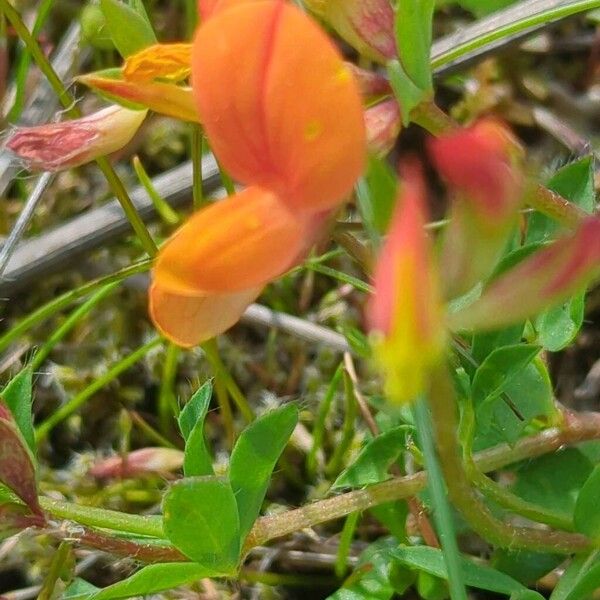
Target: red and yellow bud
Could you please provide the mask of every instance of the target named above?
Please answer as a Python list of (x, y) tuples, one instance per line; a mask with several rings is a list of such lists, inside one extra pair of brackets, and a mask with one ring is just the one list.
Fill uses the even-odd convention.
[(131, 110), (117, 106), (110, 106), (93, 114), (77, 119), (31, 127), (19, 127), (14, 130), (6, 142), (6, 147), (23, 161), (28, 168), (37, 170), (54, 171), (75, 167), (119, 150), (129, 142), (140, 126), (146, 115), (146, 110)]
[(516, 221), (523, 194), (523, 174), (518, 162), (518, 144), (501, 124), (492, 120), (484, 120), (469, 128), (461, 129), (431, 141), (429, 146), (434, 164), (453, 192), (453, 202), (450, 213), (450, 221), (445, 233), (441, 259), (441, 265), (446, 293), (450, 298), (464, 293), (491, 273), (503, 251), (508, 237)]
[(397, 100), (393, 98), (384, 101), (370, 107), (365, 112), (365, 124), (367, 135), (367, 144), (370, 151), (374, 154), (380, 156), (385, 156), (393, 148), (401, 129), (402, 124), (400, 111)]
[(127, 81), (141, 83), (151, 82), (157, 79), (163, 79), (175, 82), (181, 81), (187, 78), (191, 71), (191, 44), (180, 43), (172, 44), (156, 44), (145, 48), (139, 52), (128, 57), (125, 62), (122, 70), (123, 78)]
[(318, 212), (338, 205), (351, 190), (364, 165), (366, 144), (362, 105), (357, 84), (337, 51), (325, 34), (296, 7), (276, 0), (257, 0), (219, 11), (200, 27), (194, 41), (192, 81), (199, 111), (212, 148), (222, 164), (234, 178), (248, 185), (256, 185), (273, 190), (285, 203), (296, 210)]
[(524, 260), (516, 266), (490, 283), (479, 299), (451, 316), (450, 325), (453, 330), (490, 330), (505, 327), (525, 320), (563, 301), (581, 289), (591, 280), (600, 275), (600, 217), (589, 217), (579, 227), (575, 233), (557, 240)]
[(116, 77), (113, 70), (78, 76), (77, 81), (84, 84), (113, 101), (128, 106), (139, 106), (164, 115), (191, 122), (199, 122), (199, 118), (191, 87), (157, 81), (139, 82), (128, 81), (120, 77), (120, 72)]
[(413, 162), (404, 169), (402, 187), (387, 239), (379, 258), (374, 277), (375, 293), (368, 310), (369, 325), (374, 334), (374, 353), (386, 380), (386, 390), (392, 402), (410, 402), (425, 390), (427, 377), (431, 369), (443, 359), (445, 344), (445, 326), (436, 270), (434, 265), (431, 244), (424, 228), (426, 222), (425, 189), (419, 165)]
[(305, 0), (306, 6), (326, 22), (347, 42), (361, 54), (373, 60), (383, 63), (397, 55), (394, 31), (394, 11), (390, 0)]

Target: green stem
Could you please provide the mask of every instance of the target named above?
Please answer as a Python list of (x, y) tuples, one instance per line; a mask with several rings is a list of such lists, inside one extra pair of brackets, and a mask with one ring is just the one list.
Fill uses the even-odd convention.
[(193, 197), (193, 207), (197, 210), (203, 207), (206, 201), (204, 194), (203, 186), (202, 158), (205, 145), (204, 136), (202, 129), (199, 125), (192, 125), (191, 150), (192, 171), (193, 181), (192, 185)]
[(168, 225), (174, 226), (178, 224), (181, 220), (179, 216), (169, 203), (162, 198), (155, 187), (138, 156), (133, 157), (132, 164), (140, 183), (143, 186), (151, 200), (158, 215)]
[(69, 557), (71, 549), (71, 545), (65, 541), (61, 542), (52, 559), (47, 575), (40, 591), (37, 597), (38, 600), (50, 600), (54, 597), (54, 593), (57, 581), (61, 574), (66, 562)]
[(456, 539), (453, 521), (443, 477), (438, 460), (432, 435), (432, 424), (427, 404), (425, 399), (418, 399), (413, 409), (415, 423), (428, 474), (428, 487), (432, 496), (434, 517), (437, 525), (438, 534), (448, 574), (449, 589), (452, 600), (467, 600), (467, 594), (462, 573), (461, 558)]
[(91, 527), (95, 527), (112, 530), (117, 532), (148, 536), (163, 539), (164, 535), (162, 524), (162, 517), (154, 515), (146, 516), (131, 514), (89, 506), (74, 504), (42, 496), (39, 499), (42, 509), (56, 518), (72, 521)]
[(313, 443), (306, 460), (306, 470), (313, 479), (317, 472), (317, 452), (323, 445), (324, 436), (326, 428), (326, 420), (343, 374), (343, 363), (340, 363), (333, 376), (328, 386), (324, 398), (318, 403), (318, 410), (312, 433)]
[(467, 474), (472, 483), (483, 492), (485, 496), (511, 511), (533, 521), (547, 524), (553, 527), (567, 531), (573, 531), (573, 521), (562, 514), (524, 500), (485, 475), (476, 465), (472, 452), (472, 444), (474, 437), (475, 415), (471, 401), (464, 404), (460, 421), (459, 437), (463, 446), (463, 457)]
[(173, 449), (179, 449), (177, 446), (157, 431), (136, 411), (130, 411), (129, 414), (132, 421), (149, 439), (161, 446)]
[(133, 275), (148, 271), (152, 267), (151, 259), (146, 259), (118, 271), (91, 281), (75, 289), (66, 292), (48, 302), (21, 320), (8, 331), (0, 337), (0, 352), (4, 351), (7, 347), (30, 329), (65, 308), (69, 306), (79, 299), (86, 296), (104, 286), (114, 282), (119, 282)]
[(477, 495), (470, 482), (461, 457), (462, 453), (457, 436), (458, 424), (455, 395), (452, 382), (445, 367), (441, 367), (433, 374), (429, 400), (433, 419), (436, 444), (451, 502), (476, 532), (494, 545), (506, 548), (545, 552), (573, 553), (587, 551), (590, 547), (590, 541), (584, 536), (560, 531), (544, 530), (525, 527), (514, 527), (495, 518)]
[(36, 442), (38, 443), (46, 438), (50, 431), (58, 424), (77, 410), (98, 391), (103, 387), (118, 377), (121, 373), (129, 368), (137, 362), (151, 350), (162, 343), (162, 339), (157, 337), (142, 346), (118, 362), (102, 376), (97, 379), (59, 408), (36, 428)]
[(246, 398), (229, 372), (227, 368), (221, 359), (215, 339), (213, 339), (201, 345), (216, 377), (221, 379), (226, 387), (231, 397), (247, 422), (254, 421), (255, 415)]
[(360, 512), (353, 512), (346, 518), (340, 537), (334, 568), (336, 576), (341, 579), (344, 577), (348, 569), (348, 560), (350, 553), (352, 542), (361, 514)]
[[(78, 106), (75, 100), (65, 87), (54, 69), (37, 42), (25, 25), (18, 11), (6, 0), (0, 0), (0, 8), (4, 13), (27, 48), (39, 68), (45, 76), (56, 94), (66, 113), (72, 118), (77, 118), (81, 116)], [(147, 254), (152, 257), (156, 254), (157, 248), (137, 211), (122, 182), (106, 157), (100, 157), (95, 160), (104, 175), (113, 193), (120, 203), (124, 212)]]
[(456, 44), (451, 49), (432, 60), (431, 65), (434, 69), (450, 63), (460, 57), (500, 39), (514, 35), (530, 28), (573, 15), (600, 7), (600, 0), (576, 0), (569, 2), (565, 2), (560, 6), (534, 14), (527, 14), (516, 20), (502, 25), (495, 30), (485, 33), (479, 38)]
[(160, 427), (163, 433), (167, 433), (171, 430), (173, 422), (173, 418), (177, 418), (179, 411), (175, 394), (174, 389), (175, 380), (177, 372), (177, 364), (180, 353), (180, 348), (173, 343), (169, 343), (166, 350), (160, 386), (158, 401), (158, 412)]
[(332, 477), (338, 474), (342, 468), (343, 460), (352, 443), (355, 433), (355, 424), (357, 413), (357, 406), (352, 382), (346, 370), (343, 370), (345, 407), (344, 421), (342, 427), (341, 437), (335, 448), (334, 452), (325, 470), (328, 476)]
[(55, 346), (78, 324), (81, 319), (99, 303), (116, 289), (118, 283), (114, 282), (102, 287), (96, 292), (85, 302), (71, 313), (58, 329), (54, 331), (43, 345), (37, 351), (31, 362), (31, 366), (34, 371), (38, 369)]

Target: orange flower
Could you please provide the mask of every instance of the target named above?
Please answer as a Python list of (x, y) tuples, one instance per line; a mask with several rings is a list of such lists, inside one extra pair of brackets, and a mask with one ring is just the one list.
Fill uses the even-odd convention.
[(412, 401), (424, 390), (427, 374), (433, 365), (442, 360), (445, 344), (445, 327), (437, 273), (433, 260), (431, 244), (424, 228), (426, 223), (425, 188), (419, 163), (410, 163), (404, 167), (402, 187), (387, 239), (378, 261), (374, 277), (375, 293), (368, 310), (370, 329), (375, 333), (374, 348), (375, 357), (386, 377), (386, 389), (391, 401), (402, 402)]
[(196, 33), (192, 54), (192, 82), (196, 99), (211, 146), (222, 165), (248, 188), (193, 215), (162, 247), (157, 260), (150, 297), (150, 313), (158, 329), (177, 344), (191, 346), (220, 333), (233, 325), (266, 284), (302, 260), (310, 247), (322, 233), (332, 211), (343, 202), (364, 167), (366, 139), (359, 89), (341, 58), (324, 33), (299, 10), (278, 0), (254, 0), (250, 2), (222, 2), (203, 5), (210, 18)]
[(145, 83), (160, 78), (176, 82), (187, 78), (191, 70), (191, 44), (181, 43), (174, 44), (156, 44), (145, 48), (139, 52), (130, 56), (126, 60), (122, 71), (124, 79), (131, 82)]
[(192, 58), (192, 82), (202, 120), (213, 150), (226, 170), (238, 181), (271, 189), (291, 208), (316, 212), (336, 206), (351, 190), (357, 175), (363, 168), (365, 139), (361, 100), (356, 82), (325, 34), (298, 9), (281, 1), (265, 0), (242, 3), (212, 16), (196, 33)]

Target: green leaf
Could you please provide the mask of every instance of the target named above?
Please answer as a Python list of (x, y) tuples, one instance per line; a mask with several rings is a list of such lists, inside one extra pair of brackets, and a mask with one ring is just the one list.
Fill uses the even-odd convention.
[[(511, 594), (528, 590), (522, 584), (507, 575), (488, 566), (477, 564), (463, 557), (461, 561), (464, 580), (468, 586), (502, 594)], [(447, 573), (443, 555), (440, 549), (423, 546), (401, 546), (390, 552), (390, 556), (405, 565), (428, 573), (437, 577), (447, 579)], [(535, 593), (532, 599), (542, 600), (543, 596)]]
[(386, 480), (390, 477), (388, 471), (391, 466), (405, 449), (407, 432), (414, 430), (411, 426), (403, 425), (385, 432), (370, 440), (361, 451), (355, 461), (346, 469), (342, 472), (332, 485), (333, 490), (346, 487), (355, 488), (364, 486)]
[(389, 79), (392, 89), (400, 107), (400, 112), (403, 126), (407, 126), (410, 122), (411, 111), (420, 104), (430, 98), (431, 94), (430, 89), (424, 90), (415, 85), (413, 81), (404, 70), (402, 64), (396, 60), (388, 61), (387, 70)]
[(368, 162), (366, 173), (358, 182), (356, 188), (359, 209), (366, 228), (373, 242), (379, 245), (380, 238), (387, 230), (397, 195), (398, 181), (391, 167), (384, 160), (371, 156)]
[(343, 586), (326, 600), (390, 600), (394, 595), (395, 591), (390, 579), (390, 560), (388, 554), (390, 548), (398, 543), (394, 540), (382, 539), (370, 545), (361, 555), (358, 567), (354, 572), (345, 582)]
[(90, 596), (99, 591), (99, 588), (80, 578), (76, 578), (68, 585), (63, 594), (61, 600), (87, 600)]
[(213, 476), (186, 478), (173, 484), (163, 501), (164, 529), (165, 533), (172, 543), (187, 556), (213, 573), (232, 574), (237, 567), (240, 550), (240, 533), (236, 499), (229, 483), (226, 479)]
[(517, 480), (513, 487), (513, 492), (528, 501), (561, 513), (567, 518), (572, 518), (578, 496), (584, 484), (592, 472), (593, 465), (578, 449), (568, 448), (561, 452), (544, 456), (527, 462), (517, 470)]
[(512, 577), (525, 585), (533, 585), (538, 580), (551, 571), (564, 561), (564, 556), (551, 554), (545, 554), (527, 551), (512, 551), (501, 548), (495, 550), (491, 565), (496, 569)]
[(230, 461), (230, 481), (237, 504), (239, 514), (240, 536), (243, 540), (252, 527), (260, 512), (273, 470), (291, 435), (298, 421), (298, 410), (295, 405), (290, 404), (264, 414), (242, 431), (233, 450)]
[[(538, 342), (546, 349), (553, 352), (561, 350), (570, 344), (577, 335), (583, 323), (585, 293), (581, 292), (564, 303), (545, 312), (535, 320), (535, 326), (538, 333)], [(548, 188), (582, 208), (585, 212), (592, 213), (595, 205), (594, 171), (592, 158), (588, 156), (567, 165), (557, 171), (548, 184)], [(529, 219), (527, 241), (549, 241), (561, 233), (560, 226), (557, 222), (538, 212), (534, 212)]]
[(550, 600), (590, 600), (592, 596), (600, 587), (600, 550), (595, 550), (589, 555), (584, 555), (575, 557), (560, 579), (558, 583), (550, 597)]
[(194, 394), (184, 407), (178, 418), (178, 424), (185, 442), (185, 449), (183, 470), (186, 477), (194, 476), (213, 475), (212, 458), (205, 441), (204, 426), (205, 419), (210, 403), (212, 395), (212, 383), (207, 380)]
[(415, 87), (426, 92), (432, 90), (432, 77), (430, 59), (432, 36), (432, 24), (435, 5), (435, 0), (403, 0), (397, 3), (395, 23), (395, 29), (398, 54), (402, 68), (408, 79), (412, 81)]
[[(588, 156), (568, 164), (557, 171), (547, 184), (548, 188), (577, 205), (586, 212), (591, 214), (594, 210), (595, 202), (594, 173), (592, 157)], [(533, 212), (528, 220), (527, 242), (545, 242), (554, 239), (561, 229), (560, 224), (554, 220), (538, 212)]]
[(490, 353), (476, 371), (472, 383), (471, 393), (477, 416), (478, 423), (484, 430), (490, 425), (493, 415), (492, 409), (494, 404), (505, 390), (511, 381), (524, 370), (540, 351), (540, 347), (526, 344), (517, 344), (498, 348)]
[(446, 580), (431, 574), (425, 571), (419, 571), (416, 584), (416, 589), (420, 597), (424, 600), (446, 600), (449, 596), (448, 584)]
[(105, 17), (108, 31), (119, 53), (124, 57), (131, 55), (149, 46), (158, 43), (155, 34), (147, 18), (135, 9), (117, 0), (100, 0), (100, 5)]
[(88, 596), (88, 600), (115, 600), (156, 593), (195, 582), (207, 577), (213, 577), (217, 575), (211, 568), (193, 563), (161, 563), (144, 567), (129, 578), (102, 589)]
[(598, 510), (598, 502), (600, 498), (600, 465), (597, 465), (591, 473), (583, 485), (577, 498), (574, 511), (574, 521), (575, 529), (592, 539), (596, 545), (600, 545), (600, 510)]
[(36, 449), (32, 415), (32, 369), (28, 366), (19, 372), (6, 386), (0, 395), (3, 398), (11, 412), (16, 423), (31, 452), (35, 455)]
[(406, 527), (406, 521), (408, 514), (408, 504), (404, 501), (393, 501), (377, 505), (368, 510), (370, 513), (385, 526), (398, 542), (404, 542), (407, 540)]
[(196, 391), (182, 409), (178, 418), (178, 424), (184, 440), (187, 441), (192, 431), (199, 421), (204, 421), (209, 407), (212, 395), (212, 381), (207, 381)]

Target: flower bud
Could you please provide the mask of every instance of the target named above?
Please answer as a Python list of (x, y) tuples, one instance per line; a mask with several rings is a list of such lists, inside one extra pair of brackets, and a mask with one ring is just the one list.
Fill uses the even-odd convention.
[(148, 81), (144, 82), (130, 81), (123, 79), (119, 70), (115, 72), (113, 69), (79, 76), (76, 80), (115, 102), (127, 106), (137, 106), (148, 109), (161, 114), (186, 121), (199, 122), (199, 117), (190, 87), (159, 81)]
[(401, 130), (401, 116), (398, 103), (394, 97), (379, 103), (368, 108), (365, 112), (365, 124), (367, 135), (367, 145), (370, 151), (379, 156), (385, 156), (392, 149)]
[(394, 28), (394, 11), (390, 0), (304, 0), (307, 7), (326, 22), (347, 42), (361, 54), (370, 59), (383, 63), (397, 55)]
[(120, 149), (128, 143), (140, 126), (146, 115), (146, 110), (131, 110), (116, 106), (111, 106), (82, 118), (32, 127), (17, 127), (6, 142), (6, 147), (24, 161), (27, 167), (31, 169), (50, 171), (57, 171), (77, 166), (114, 152)]
[(408, 402), (415, 399), (425, 388), (427, 375), (432, 367), (442, 360), (445, 346), (445, 329), (436, 271), (433, 261), (431, 243), (424, 229), (426, 223), (425, 190), (420, 166), (416, 163), (411, 163), (404, 168), (402, 187), (387, 239), (377, 264), (374, 278), (375, 294), (369, 306), (368, 315), (370, 329), (375, 333), (374, 344), (375, 357), (385, 377), (387, 394), (392, 402)]
[(133, 477), (148, 473), (166, 474), (180, 469), (183, 464), (183, 452), (175, 449), (160, 447), (149, 447), (136, 450), (128, 453), (125, 460), (120, 456), (112, 456), (97, 463), (89, 470), (89, 474), (97, 478)]
[(491, 282), (483, 292), (480, 298), (451, 316), (450, 325), (453, 330), (490, 330), (505, 327), (525, 320), (563, 301), (586, 285), (590, 280), (600, 275), (600, 217), (593, 216), (586, 219), (573, 234), (559, 239), (539, 250), (523, 261)]
[(429, 147), (434, 164), (453, 192), (449, 223), (445, 232), (441, 258), (441, 266), (446, 294), (450, 298), (461, 295), (490, 274), (504, 250), (509, 235), (515, 223), (522, 200), (523, 182), (522, 172), (518, 164), (517, 143), (502, 125), (492, 120), (484, 120), (468, 128), (457, 130), (439, 138), (431, 140)]

